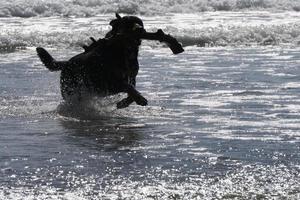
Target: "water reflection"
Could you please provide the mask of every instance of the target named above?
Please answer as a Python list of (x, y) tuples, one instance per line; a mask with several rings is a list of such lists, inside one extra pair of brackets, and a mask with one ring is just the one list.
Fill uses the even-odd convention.
[(71, 105), (61, 105), (58, 109), (59, 114), (63, 115), (59, 122), (64, 129), (67, 134), (64, 135), (67, 143), (75, 144), (83, 147), (87, 147), (91, 149), (96, 149), (102, 151), (113, 151), (125, 149), (129, 149), (132, 147), (139, 145), (139, 141), (142, 140), (144, 134), (146, 126), (142, 124), (138, 124), (137, 120), (135, 119), (124, 116), (117, 116), (112, 108), (104, 108), (107, 110), (100, 110), (85, 107), (77, 108), (77, 111), (73, 109), (72, 112), (68, 112), (69, 106)]
[(138, 133), (142, 131), (139, 127), (138, 129), (134, 127), (132, 128), (129, 126), (125, 128), (122, 127), (123, 122), (120, 124), (118, 124), (117, 119), (102, 118), (104, 119), (93, 120), (89, 121), (77, 121), (61, 120), (60, 124), (65, 128), (68, 135), (66, 136), (70, 142), (80, 144), (81, 146), (85, 146), (91, 148), (97, 148), (100, 150), (117, 150), (122, 148), (129, 147), (136, 145), (143, 135)]

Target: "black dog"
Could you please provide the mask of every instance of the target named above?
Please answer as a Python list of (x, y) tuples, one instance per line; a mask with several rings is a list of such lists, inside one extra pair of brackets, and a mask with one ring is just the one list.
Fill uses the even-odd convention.
[(73, 57), (68, 61), (57, 61), (44, 49), (40, 47), (36, 49), (39, 57), (46, 67), (51, 71), (61, 71), (61, 76), (60, 81), (61, 87), (61, 91), (64, 101), (74, 97), (80, 99), (83, 92), (94, 93), (98, 95), (110, 95), (125, 92), (129, 96), (117, 103), (117, 108), (125, 108), (135, 101), (138, 105), (147, 106), (147, 101), (135, 88), (136, 82), (136, 78), (139, 69), (138, 56), (138, 51), (142, 39), (154, 40), (158, 40), (162, 42), (167, 42), (174, 53), (181, 53), (183, 50), (180, 44), (174, 38), (169, 35), (165, 35), (161, 29), (154, 33), (149, 33), (145, 31), (142, 20), (134, 16), (128, 16), (122, 17), (116, 13), (117, 18), (111, 21), (112, 30), (107, 33), (104, 39), (97, 40), (90, 38), (94, 42), (89, 46), (84, 46), (85, 52)]

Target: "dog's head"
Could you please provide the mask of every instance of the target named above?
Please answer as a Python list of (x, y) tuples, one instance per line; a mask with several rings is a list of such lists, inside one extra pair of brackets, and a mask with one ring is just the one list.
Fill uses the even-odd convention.
[(112, 19), (114, 20), (110, 21), (110, 25), (112, 26), (112, 32), (116, 34), (122, 34), (127, 33), (129, 34), (138, 30), (140, 31), (144, 31), (144, 28), (143, 21), (139, 18), (135, 16), (127, 16), (121, 17), (117, 12), (116, 14), (116, 19)]

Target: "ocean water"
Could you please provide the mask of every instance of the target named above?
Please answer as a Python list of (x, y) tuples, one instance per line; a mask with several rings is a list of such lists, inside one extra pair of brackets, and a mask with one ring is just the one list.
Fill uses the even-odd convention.
[[(108, 1), (84, 0), (64, 1), (60, 0), (44, 1), (12, 0), (0, 1), (0, 193), (0, 200), (25, 199), (168, 199), (300, 199), (300, 42), (299, 1), (260, 0), (184, 1)], [(81, 45), (89, 42), (89, 37), (101, 38), (109, 29), (108, 22), (113, 18), (116, 11), (121, 11), (122, 15), (135, 14), (144, 19), (145, 28), (150, 31), (160, 28), (178, 38), (184, 44), (185, 52), (175, 56), (164, 44), (144, 41), (140, 51), (140, 70), (137, 80), (137, 89), (150, 101), (147, 107), (132, 105), (126, 109), (116, 110), (116, 103), (124, 94), (104, 98), (96, 97), (87, 98), (79, 105), (71, 106), (64, 103), (60, 94), (59, 73), (50, 72), (40, 63), (34, 48), (40, 46), (46, 47), (55, 58), (63, 60), (82, 52)]]

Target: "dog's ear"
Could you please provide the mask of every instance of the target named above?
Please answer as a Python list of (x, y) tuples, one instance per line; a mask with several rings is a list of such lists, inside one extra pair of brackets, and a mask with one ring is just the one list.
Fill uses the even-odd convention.
[(119, 20), (122, 18), (118, 13), (115, 13), (116, 18)]
[(114, 19), (110, 21), (109, 25), (111, 25), (113, 27), (117, 24), (118, 20), (116, 19)]
[(117, 12), (115, 15), (117, 19), (115, 19), (111, 20), (109, 24), (113, 27), (117, 25), (118, 25), (122, 18)]

